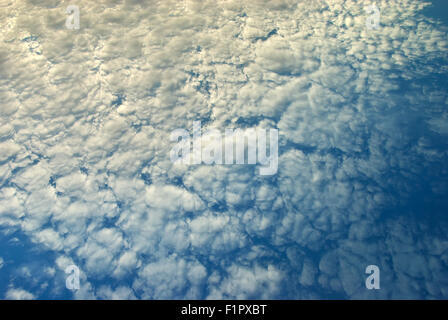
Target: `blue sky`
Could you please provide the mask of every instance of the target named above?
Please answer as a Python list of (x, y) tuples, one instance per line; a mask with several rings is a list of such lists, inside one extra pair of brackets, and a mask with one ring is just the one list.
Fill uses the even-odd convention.
[[(86, 1), (20, 0), (0, 4), (0, 232), (0, 299), (446, 299), (448, 295), (448, 131), (447, 2), (407, 0), (387, 1), (316, 0), (180, 1), (122, 0)], [(182, 165), (170, 161), (171, 133), (178, 128), (191, 132), (194, 121), (201, 121), (203, 130), (250, 129), (278, 129), (278, 170), (271, 176), (259, 175), (260, 165)], [(381, 287), (377, 291), (366, 288), (366, 266), (379, 266)], [(65, 269), (72, 264), (80, 269), (79, 290), (67, 289)], [(79, 7), (80, 29), (66, 28), (66, 8), (71, 4)], [(365, 10), (369, 3), (377, 5), (379, 16)], [(373, 30), (365, 24), (371, 18), (379, 24)], [(214, 141), (203, 140), (204, 147), (213, 146)]]

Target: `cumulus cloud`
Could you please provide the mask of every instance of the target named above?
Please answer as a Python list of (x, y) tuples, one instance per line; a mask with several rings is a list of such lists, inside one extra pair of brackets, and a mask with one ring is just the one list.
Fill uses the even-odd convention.
[(33, 294), (22, 289), (18, 288), (10, 288), (6, 293), (5, 298), (9, 300), (32, 300), (36, 298)]
[[(381, 13), (381, 27), (375, 31), (366, 29), (364, 3), (352, 0), (310, 1), (278, 0), (230, 1), (80, 1), (80, 30), (65, 29), (66, 8), (72, 1), (13, 1), (3, 5), (0, 14), (0, 202), (0, 226), (11, 232), (19, 230), (40, 250), (49, 250), (55, 255), (54, 266), (28, 268), (30, 273), (40, 272), (55, 280), (45, 282), (65, 291), (64, 268), (73, 263), (81, 269), (81, 288), (71, 296), (82, 299), (216, 299), (323, 298), (327, 297), (364, 298), (448, 298), (448, 226), (442, 215), (447, 191), (447, 129), (446, 56), (447, 48), (446, 27), (422, 15), (426, 2), (414, 0), (376, 1)], [(189, 130), (195, 121), (201, 121), (204, 130), (234, 128), (275, 128), (279, 130), (279, 157), (277, 174), (271, 177), (260, 176), (255, 165), (175, 165), (170, 161), (171, 131), (181, 128)], [(381, 267), (383, 285), (380, 291), (365, 290), (365, 266), (373, 264)], [(26, 291), (15, 284), (3, 293), (7, 299), (39, 298), (40, 290)]]

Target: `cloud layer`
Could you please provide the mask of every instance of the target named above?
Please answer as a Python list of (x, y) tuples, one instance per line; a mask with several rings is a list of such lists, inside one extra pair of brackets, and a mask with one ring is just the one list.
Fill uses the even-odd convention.
[[(18, 277), (11, 277), (0, 297), (14, 300), (66, 295), (64, 268), (73, 263), (81, 269), (81, 288), (73, 298), (135, 299), (171, 299), (372, 298), (448, 298), (448, 226), (446, 217), (448, 181), (447, 44), (446, 27), (420, 14), (426, 3), (414, 0), (376, 1), (381, 13), (381, 27), (377, 30), (366, 29), (366, 3), (352, 0), (148, 1), (80, 1), (80, 30), (65, 29), (66, 8), (72, 1), (6, 1), (0, 4), (0, 224), (7, 234), (22, 232), (38, 250), (52, 252), (52, 261)], [(177, 128), (190, 129), (194, 121), (201, 121), (205, 128), (279, 128), (279, 172), (273, 177), (258, 176), (258, 166), (181, 166), (170, 162), (170, 133)], [(365, 290), (365, 267), (374, 263), (381, 269), (381, 290)], [(15, 261), (0, 258), (0, 272)], [(38, 285), (44, 278), (54, 290)]]

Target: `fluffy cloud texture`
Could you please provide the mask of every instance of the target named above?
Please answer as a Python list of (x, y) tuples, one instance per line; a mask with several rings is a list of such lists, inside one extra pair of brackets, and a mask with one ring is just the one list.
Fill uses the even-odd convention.
[[(0, 226), (7, 235), (18, 233), (30, 241), (29, 247), (51, 257), (43, 263), (21, 262), (20, 276), (13, 276), (5, 271), (15, 258), (1, 259), (0, 272), (7, 280), (0, 297), (10, 299), (73, 297), (93, 299), (211, 299), (420, 298), (448, 298), (448, 228), (446, 216), (448, 183), (447, 27), (422, 15), (426, 2), (414, 0), (376, 1), (381, 13), (381, 27), (371, 31), (365, 26), (367, 1), (341, 0), (298, 1), (294, 0), (183, 0), (146, 1), (118, 0), (80, 1), (80, 30), (67, 30), (65, 8), (74, 1), (6, 0), (0, 6)], [(194, 121), (202, 121), (203, 128), (279, 128), (279, 173), (270, 177), (260, 176), (256, 165), (174, 165), (170, 160), (170, 133), (177, 128), (191, 129)], [(65, 268), (74, 263), (81, 271), (81, 288), (72, 295), (65, 287)], [(374, 264), (381, 269), (381, 290), (365, 289), (365, 267)]]

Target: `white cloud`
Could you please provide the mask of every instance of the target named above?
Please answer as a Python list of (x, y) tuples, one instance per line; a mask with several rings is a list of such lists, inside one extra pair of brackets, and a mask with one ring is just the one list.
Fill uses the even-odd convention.
[[(2, 7), (0, 18), (0, 142), (0, 227), (19, 228), (38, 246), (53, 250), (59, 270), (69, 263), (78, 263), (85, 279), (75, 298), (131, 299), (136, 298), (317, 298), (326, 289), (337, 295), (356, 298), (447, 297), (446, 225), (440, 221), (437, 233), (406, 211), (386, 221), (380, 219), (380, 211), (411, 199), (417, 181), (429, 175), (434, 194), (445, 195), (446, 183), (435, 178), (446, 175), (446, 150), (436, 145), (436, 138), (447, 135), (446, 88), (426, 82), (427, 75), (446, 75), (446, 29), (421, 15), (424, 3), (416, 0), (376, 1), (381, 10), (381, 29), (369, 32), (365, 27), (364, 3), (348, 0), (320, 1), (205, 1), (187, 0), (185, 9), (175, 1), (104, 1), (81, 4), (81, 29), (75, 32), (64, 27), (67, 1), (13, 1)], [(175, 166), (169, 161), (171, 130), (192, 127), (192, 122), (201, 120), (206, 129), (273, 127), (280, 129), (278, 174), (270, 180), (257, 175), (255, 166)], [(383, 276), (388, 285), (378, 294), (363, 292), (364, 266), (375, 262), (394, 276)], [(37, 298), (31, 292), (9, 288), (7, 298)], [(404, 83), (412, 89), (396, 94)], [(400, 216), (409, 218), (404, 229)], [(112, 276), (114, 283), (104, 284)]]

